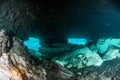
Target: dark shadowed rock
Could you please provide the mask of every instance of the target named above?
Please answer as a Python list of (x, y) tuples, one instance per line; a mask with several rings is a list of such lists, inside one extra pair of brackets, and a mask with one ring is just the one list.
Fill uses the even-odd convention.
[(65, 68), (60, 65), (53, 62), (48, 61), (44, 61), (43, 64), (43, 65), (46, 70), (47, 76), (46, 74), (47, 80), (69, 80), (74, 74), (74, 73)]
[(8, 31), (2, 30), (0, 32), (0, 54), (5, 53), (7, 53), (10, 49), (11, 45), (10, 41), (11, 42), (7, 32)]

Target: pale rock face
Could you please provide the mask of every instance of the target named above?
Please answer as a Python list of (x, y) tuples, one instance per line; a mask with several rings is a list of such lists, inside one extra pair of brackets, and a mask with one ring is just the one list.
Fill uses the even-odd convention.
[(120, 48), (120, 39), (119, 38), (117, 39), (113, 39), (110, 41), (110, 45), (113, 45)]
[(103, 54), (103, 58), (102, 56), (103, 61), (110, 60), (114, 59), (118, 57), (119, 59), (120, 55), (120, 51), (119, 53), (120, 45), (120, 39), (119, 38), (113, 39), (115, 38), (109, 38), (107, 39), (99, 39), (97, 44), (97, 48), (100, 53)]
[(8, 56), (9, 53), (3, 53), (0, 59), (0, 76), (1, 80), (23, 80), (22, 75), (23, 75), (22, 71), (25, 71), (25, 68), (21, 69), (20, 68), (20, 72), (19, 69), (16, 69), (18, 68), (11, 64), (12, 63), (8, 60), (11, 60), (9, 58), (9, 54)]
[(88, 49), (90, 48), (87, 48), (87, 52), (84, 53), (85, 56), (87, 60), (86, 66), (91, 66), (92, 65), (96, 66), (100, 66), (103, 62), (101, 58), (97, 53), (93, 52), (90, 50)]
[(82, 49), (78, 49), (72, 52), (66, 54), (70, 54), (56, 60), (56, 63), (58, 63), (62, 65), (63, 66), (65, 66), (66, 64), (67, 68), (77, 67), (78, 69), (88, 66), (100, 66), (103, 62), (100, 56), (96, 53), (91, 51), (89, 48), (86, 47)]
[(106, 50), (107, 51), (108, 48), (111, 40), (109, 39), (99, 39), (97, 43), (97, 47), (99, 52), (103, 54)]
[(103, 59), (103, 61), (111, 60), (116, 58), (120, 58), (120, 52), (119, 48), (117, 48), (114, 46), (110, 46), (108, 49), (108, 50), (105, 54), (102, 59)]
[(88, 48), (85, 48), (85, 52), (82, 53), (83, 52), (81, 52), (84, 57), (85, 59), (81, 61), (85, 61), (84, 65), (89, 66), (93, 66), (91, 65), (96, 66), (100, 66), (103, 62), (101, 58), (97, 53), (93, 52)]
[(109, 39), (110, 38), (106, 39), (99, 39), (97, 43), (97, 47), (99, 52), (103, 54), (104, 53), (106, 52), (110, 45), (117, 46), (115, 47), (120, 47), (120, 39), (119, 38), (117, 39), (111, 39), (113, 38)]

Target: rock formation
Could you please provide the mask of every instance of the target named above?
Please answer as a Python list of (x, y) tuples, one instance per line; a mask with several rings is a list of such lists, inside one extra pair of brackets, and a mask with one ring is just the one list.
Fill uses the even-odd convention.
[[(120, 61), (119, 44), (119, 39), (110, 39), (109, 47), (107, 47), (107, 50), (103, 53), (101, 54), (105, 54), (103, 56), (99, 56), (98, 52), (103, 49), (100, 47), (96, 47), (99, 45), (106, 44), (106, 39), (104, 40), (99, 40), (96, 46), (95, 45), (90, 47), (89, 48), (85, 46), (83, 47), (67, 44), (65, 44), (67, 48), (68, 47), (72, 49), (73, 50), (64, 53), (64, 54), (58, 56), (52, 57), (52, 60), (38, 59), (36, 58), (42, 58), (42, 56), (35, 56), (30, 54), (27, 49), (23, 44), (23, 41), (15, 36), (11, 37), (8, 35), (10, 35), (9, 31), (3, 30), (0, 31), (1, 34), (0, 39), (3, 44), (7, 44), (5, 45), (0, 47), (3, 51), (1, 49), (0, 64), (0, 80), (113, 80), (119, 80), (119, 71), (120, 64), (119, 59)], [(54, 43), (53, 48), (57, 46), (57, 47), (61, 47), (63, 46), (59, 44), (55, 44)], [(36, 52), (34, 51), (29, 51), (33, 54), (36, 54)], [(39, 54), (38, 51), (37, 54)], [(9, 41), (9, 45), (8, 43)]]
[[(35, 61), (34, 56), (32, 57), (29, 53), (26, 47), (23, 45), (22, 40), (21, 40), (18, 38), (14, 36), (12, 39), (9, 39), (13, 41), (13, 43), (8, 43), (12, 45), (11, 47), (8, 45), (6, 45), (9, 40), (8, 34), (4, 34), (7, 32), (5, 30), (1, 30), (0, 33), (2, 34), (0, 34), (2, 38), (0, 38), (0, 42), (1, 40), (4, 46), (0, 46), (1, 50), (2, 48), (3, 50), (1, 53), (2, 53), (0, 57), (0, 80), (66, 80), (72, 77), (73, 75), (73, 73), (60, 65), (57, 64), (50, 61), (51, 62), (47, 61), (42, 61), (42, 63), (38, 61)], [(9, 48), (9, 50), (10, 51), (3, 51), (5, 50), (3, 49), (8, 50), (8, 49), (5, 48)], [(51, 78), (55, 77), (54, 78), (54, 79)]]
[[(30, 64), (30, 61), (31, 59), (28, 53), (27, 52), (27, 51), (18, 38), (14, 37), (12, 38), (13, 42), (13, 44), (9, 42), (9, 38), (7, 34), (6, 35), (6, 31), (2, 30), (1, 29), (0, 34), (1, 35), (0, 37), (1, 37), (0, 40), (2, 44), (1, 43), (2, 47), (1, 45), (0, 48), (3, 50), (0, 50), (2, 54), (1, 53), (0, 60), (0, 80), (32, 80), (30, 79), (35, 80), (46, 80), (45, 76), (46, 74), (45, 70), (40, 66), (36, 66), (36, 68), (34, 65)], [(11, 44), (14, 46), (10, 47), (10, 45)], [(36, 74), (36, 70), (38, 72), (38, 74)], [(9, 48), (9, 52), (8, 50), (7, 48)], [(35, 69), (39, 69), (37, 70)]]
[(5, 30), (1, 30), (0, 33), (0, 54), (5, 53), (7, 53), (9, 50), (11, 46), (11, 43), (9, 42), (11, 42), (9, 38), (8, 34)]

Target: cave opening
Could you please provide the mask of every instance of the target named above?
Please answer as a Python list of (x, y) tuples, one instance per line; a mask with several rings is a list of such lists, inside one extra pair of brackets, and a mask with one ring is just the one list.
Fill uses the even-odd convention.
[(27, 48), (35, 51), (39, 51), (40, 46), (41, 48), (40, 41), (38, 38), (30, 37), (29, 38), (27, 41), (24, 41), (24, 45), (28, 47)]
[(85, 45), (87, 42), (88, 41), (84, 38), (68, 38), (68, 43), (78, 45)]

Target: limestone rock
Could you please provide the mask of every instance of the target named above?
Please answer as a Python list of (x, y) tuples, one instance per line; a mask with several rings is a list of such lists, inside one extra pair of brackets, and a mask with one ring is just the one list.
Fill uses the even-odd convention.
[(110, 45), (113, 45), (120, 48), (120, 39), (119, 38), (117, 39), (113, 39), (110, 41)]
[(87, 64), (86, 62), (86, 66), (91, 66), (92, 65), (96, 66), (100, 66), (103, 62), (100, 56), (96, 53), (89, 50), (89, 48), (87, 48), (87, 52), (83, 53), (86, 58)]
[(20, 43), (19, 39), (15, 38), (13, 40), (13, 46), (8, 53), (2, 53), (2, 56), (0, 58), (0, 79), (3, 80), (46, 80), (46, 76), (45, 78), (46, 73), (45, 69), (40, 66), (41, 65), (35, 66), (30, 63), (31, 59), (31, 58), (28, 53), (24, 46), (23, 47), (22, 43)]
[(119, 39), (109, 38), (107, 39), (99, 39), (97, 43), (97, 46), (99, 53), (103, 53), (102, 54), (106, 52), (108, 50), (109, 46), (111, 46), (112, 45), (120, 48), (120, 39), (118, 38)]
[(99, 53), (103, 53), (102, 54), (106, 51), (107, 51), (108, 48), (110, 44), (110, 41), (112, 40), (108, 39), (99, 39), (97, 43), (97, 46)]
[(63, 66), (67, 66), (65, 67), (70, 68), (77, 67), (78, 69), (81, 68), (88, 66), (100, 66), (103, 62), (101, 58), (97, 53), (93, 52), (88, 48), (86, 47), (87, 48), (79, 49), (78, 49), (72, 52), (69, 52), (63, 57), (55, 59), (54, 61), (62, 65)]
[(110, 46), (105, 54), (102, 59), (104, 60), (102, 61), (111, 60), (116, 58), (120, 58), (120, 48), (114, 46)]
[(106, 39), (99, 39), (97, 44), (97, 48), (99, 52), (100, 53), (103, 55), (102, 59), (103, 57), (103, 61), (114, 59), (117, 57), (120, 57), (119, 48), (120, 50), (120, 39), (118, 38), (119, 39), (110, 38)]

